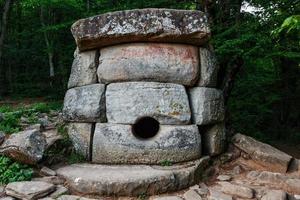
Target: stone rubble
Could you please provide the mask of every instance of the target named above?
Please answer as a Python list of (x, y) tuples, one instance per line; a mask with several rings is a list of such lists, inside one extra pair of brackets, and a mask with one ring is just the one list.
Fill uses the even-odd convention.
[(46, 150), (46, 139), (44, 135), (39, 131), (38, 131), (34, 129), (33, 130), (29, 130), (23, 131), (13, 134), (11, 134), (9, 138), (5, 140), (3, 144), (0, 147), (0, 154), (3, 154), (8, 156), (14, 159), (27, 164), (35, 164), (42, 159), (44, 151)]
[(44, 167), (41, 168), (40, 173), (41, 175), (46, 176), (56, 176), (56, 172), (53, 170), (49, 168), (44, 166)]
[(38, 181), (34, 181), (26, 182), (28, 181), (24, 181), (22, 182), (16, 182), (10, 183), (6, 186), (5, 191), (8, 196), (10, 196), (21, 199), (28, 199), (26, 200), (36, 199), (44, 197), (48, 194), (54, 191), (56, 187), (52, 184), (44, 182)]

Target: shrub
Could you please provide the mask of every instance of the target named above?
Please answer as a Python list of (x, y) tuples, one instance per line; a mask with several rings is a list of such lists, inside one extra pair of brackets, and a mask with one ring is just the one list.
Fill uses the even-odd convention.
[(4, 156), (0, 156), (0, 184), (6, 184), (10, 182), (23, 181), (30, 180), (32, 177), (33, 173), (33, 169), (27, 165), (21, 164), (14, 161), (9, 158)]

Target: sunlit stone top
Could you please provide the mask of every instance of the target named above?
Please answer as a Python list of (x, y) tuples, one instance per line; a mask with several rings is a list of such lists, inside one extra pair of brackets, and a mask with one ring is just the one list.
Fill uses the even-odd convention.
[(161, 9), (139, 9), (135, 10), (132, 10), (113, 12), (82, 19), (73, 24), (71, 30), (78, 46), (81, 51), (97, 48), (110, 45), (131, 42), (166, 42), (199, 45), (203, 44), (209, 39), (210, 31), (207, 18), (203, 12), (187, 10)]

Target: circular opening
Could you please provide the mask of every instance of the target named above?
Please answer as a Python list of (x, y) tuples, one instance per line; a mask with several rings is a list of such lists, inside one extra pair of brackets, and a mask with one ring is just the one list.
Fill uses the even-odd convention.
[(153, 137), (158, 133), (159, 129), (159, 122), (155, 119), (151, 117), (143, 117), (138, 120), (137, 121), (132, 127), (132, 131), (135, 136), (140, 138), (147, 139)]

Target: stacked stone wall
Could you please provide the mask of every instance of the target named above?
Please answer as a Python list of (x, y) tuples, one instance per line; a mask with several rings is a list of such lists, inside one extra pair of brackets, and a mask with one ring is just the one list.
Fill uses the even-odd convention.
[[(173, 163), (185, 162), (198, 159), (204, 154), (215, 156), (222, 152), (225, 144), (224, 107), (222, 92), (216, 88), (218, 68), (215, 56), (207, 44), (210, 34), (207, 19), (202, 12), (162, 9), (145, 9), (110, 13), (80, 20), (72, 26), (72, 32), (77, 44), (67, 91), (64, 99), (63, 117), (69, 124), (68, 132), (76, 150), (94, 163), (107, 164), (159, 164), (165, 161)], [(152, 118), (158, 122), (159, 128), (153, 137), (146, 138), (140, 137), (135, 133), (134, 126), (145, 117)]]

